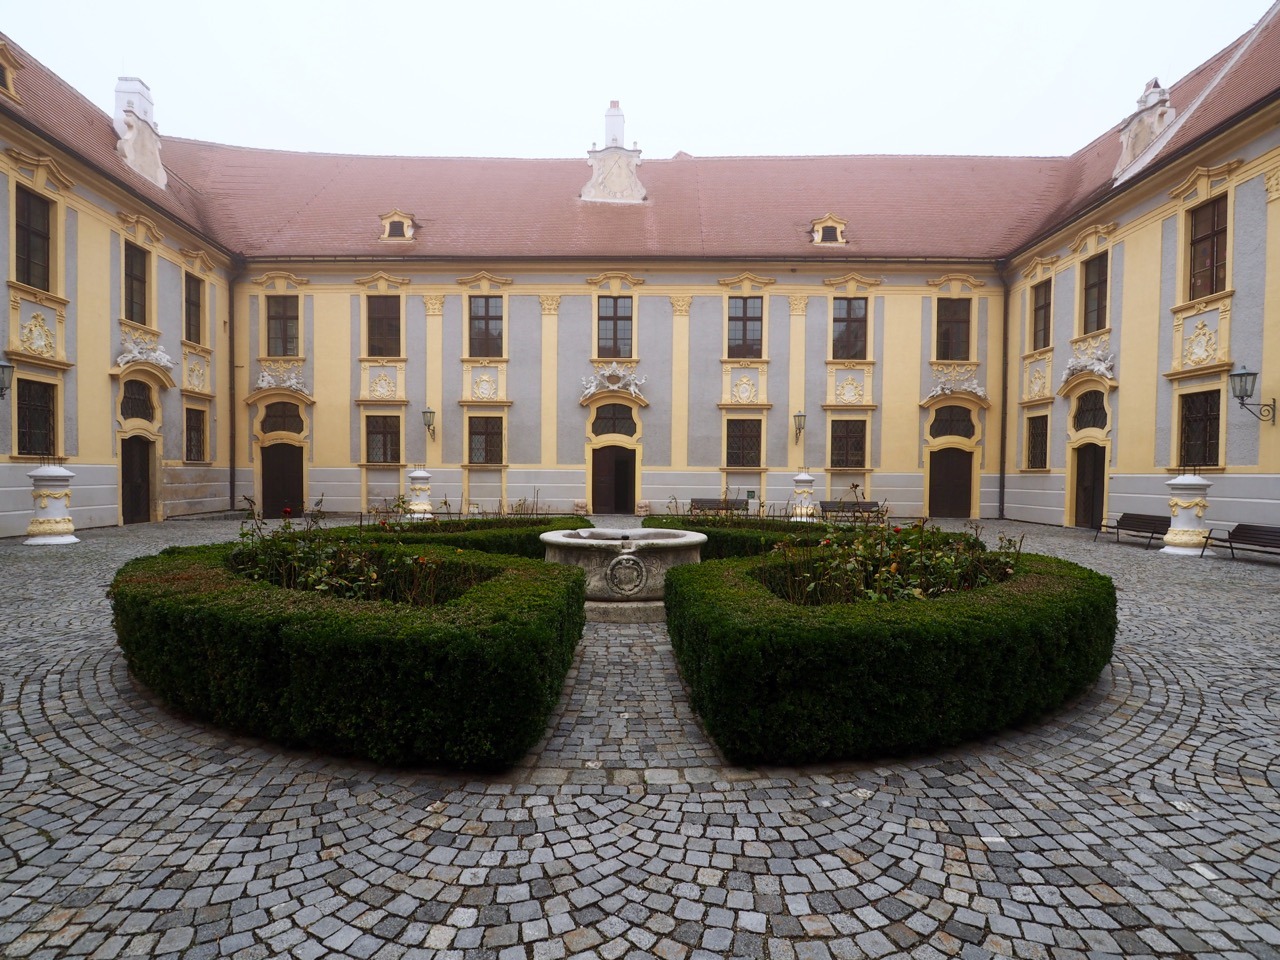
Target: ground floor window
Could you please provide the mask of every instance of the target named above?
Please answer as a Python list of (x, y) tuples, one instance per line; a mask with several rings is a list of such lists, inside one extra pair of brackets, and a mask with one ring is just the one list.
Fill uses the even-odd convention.
[(760, 467), (762, 462), (761, 451), (761, 421), (732, 419), (727, 421), (726, 465), (730, 467)]
[(399, 416), (371, 415), (366, 418), (367, 463), (400, 463), (400, 420)]
[(836, 420), (831, 422), (831, 467), (836, 468), (864, 468), (866, 464), (866, 440), (867, 424), (865, 420)]
[(468, 440), (469, 464), (502, 464), (502, 417), (470, 417), (468, 421)]
[(1026, 469), (1047, 469), (1048, 433), (1048, 415), (1043, 415), (1027, 417), (1026, 444)]
[(189, 462), (205, 462), (208, 458), (206, 452), (206, 411), (199, 409), (187, 408), (185, 412), (185, 460)]
[(1219, 466), (1219, 424), (1220, 390), (1182, 394), (1180, 400), (1180, 454), (1178, 467)]
[(56, 388), (54, 384), (40, 381), (18, 379), (16, 392), (17, 420), (17, 454), (25, 456), (53, 456), (56, 452)]

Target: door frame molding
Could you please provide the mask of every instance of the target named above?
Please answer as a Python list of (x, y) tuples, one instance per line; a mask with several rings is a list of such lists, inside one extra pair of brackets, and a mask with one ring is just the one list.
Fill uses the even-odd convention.
[[(644, 424), (639, 412), (644, 405), (638, 400), (616, 391), (604, 391), (583, 404), (587, 415), (584, 427), (585, 498), (589, 515), (595, 513), (593, 498), (594, 478), (592, 474), (593, 466), (593, 452), (599, 448), (613, 446), (635, 450), (635, 462), (633, 488), (633, 501), (638, 504), (643, 498), (642, 492), (643, 435)], [(590, 431), (600, 406), (617, 404), (629, 407), (636, 425), (635, 437), (614, 433), (596, 435)]]

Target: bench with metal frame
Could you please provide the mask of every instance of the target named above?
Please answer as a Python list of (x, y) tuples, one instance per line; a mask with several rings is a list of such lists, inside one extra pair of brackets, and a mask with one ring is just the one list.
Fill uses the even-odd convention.
[(823, 500), (819, 501), (823, 519), (838, 523), (883, 523), (888, 514), (887, 503), (860, 499), (851, 501), (837, 500)]
[(1157, 537), (1162, 537), (1169, 532), (1171, 520), (1170, 515), (1154, 515), (1134, 513), (1123, 513), (1113, 521), (1104, 521), (1095, 533), (1094, 542), (1102, 532), (1115, 533), (1118, 544), (1121, 533), (1146, 537), (1146, 548), (1150, 547)]
[(739, 498), (691, 498), (689, 502), (689, 511), (691, 515), (704, 514), (737, 515), (747, 516), (748, 510), (748, 500)]
[(1229, 530), (1223, 529), (1210, 529), (1202, 548), (1201, 557), (1211, 544), (1224, 545), (1228, 547), (1234, 560), (1236, 550), (1274, 555), (1280, 552), (1280, 527), (1267, 525), (1242, 523)]

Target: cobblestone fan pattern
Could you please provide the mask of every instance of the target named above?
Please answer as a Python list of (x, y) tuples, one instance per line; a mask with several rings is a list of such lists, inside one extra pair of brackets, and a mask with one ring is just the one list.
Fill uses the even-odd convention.
[(1093, 540), (1085, 532), (1009, 524), (1030, 549), (1077, 559), (1117, 578), (1122, 623), (1115, 658), (1094, 690), (1046, 722), (927, 758), (798, 770), (726, 768), (690, 713), (662, 626), (590, 626), (544, 744), (509, 774), (475, 779), (429, 771), (390, 771), (238, 739), (172, 714), (134, 686), (115, 643), (103, 589), (122, 560), (171, 544), (233, 538), (235, 522), (193, 521), (84, 532), (78, 546), (36, 548), (0, 541), (0, 684), (0, 954), (6, 957), (469, 958), (556, 960), (560, 958), (863, 957), (1280, 957), (1280, 700), (1276, 654), (1280, 636), (1280, 563), (1188, 559)]

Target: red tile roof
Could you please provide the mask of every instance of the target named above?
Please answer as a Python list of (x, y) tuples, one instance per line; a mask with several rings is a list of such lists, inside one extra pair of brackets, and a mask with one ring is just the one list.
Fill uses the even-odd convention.
[[(164, 211), (247, 257), (410, 257), (462, 259), (578, 258), (600, 260), (667, 258), (830, 260), (886, 258), (994, 259), (1008, 255), (1112, 193), (1122, 122), (1070, 157), (1045, 158), (928, 156), (690, 157), (643, 161), (638, 170), (648, 196), (643, 204), (588, 203), (577, 198), (592, 174), (586, 160), (373, 157), (260, 150), (165, 137), (162, 157), (171, 180), (164, 191), (130, 171), (116, 154), (111, 118), (10, 42), (24, 66), (14, 78), (23, 103), (0, 102), (0, 110), (15, 114)], [(1169, 89), (1179, 126), (1145, 169), (1153, 169), (1224, 123), (1280, 93), (1280, 3), (1255, 28)], [(394, 209), (410, 212), (419, 224), (413, 243), (380, 243), (380, 216)], [(829, 212), (849, 221), (844, 246), (814, 245), (809, 223)]]

